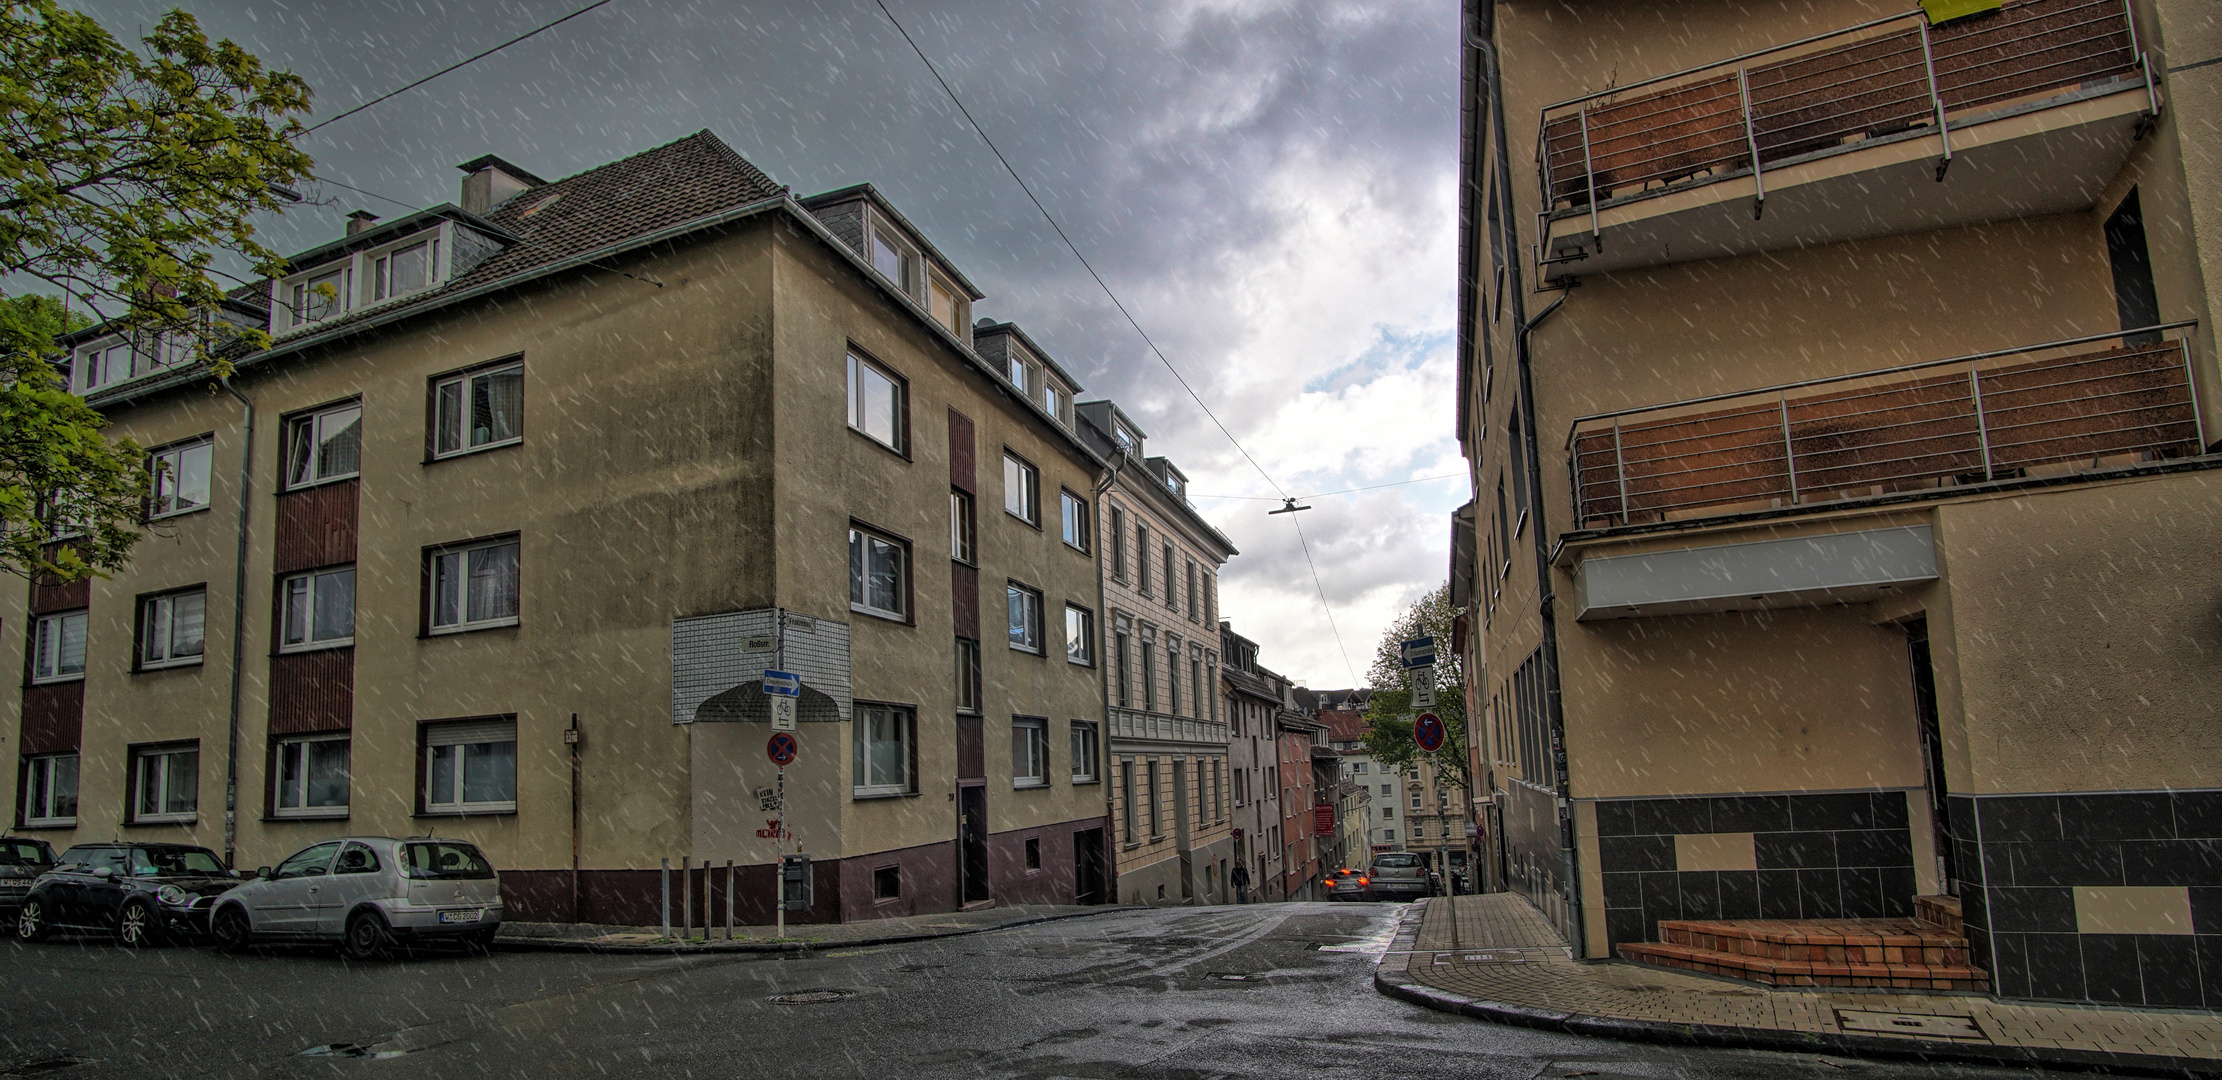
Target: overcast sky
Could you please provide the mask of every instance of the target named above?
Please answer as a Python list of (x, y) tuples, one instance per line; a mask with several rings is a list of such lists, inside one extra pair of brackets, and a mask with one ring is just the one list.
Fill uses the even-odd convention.
[[(1301, 525), (1358, 680), (1387, 621), (1447, 575), (1448, 513), (1469, 497), (1452, 425), (1457, 53), (1457, 0), (1306, 0), (1248, 3), (1027, 3), (1022, 0), (888, 0), (957, 92), (1176, 366), (1283, 490), (1298, 495), (1451, 474), (1451, 479), (1310, 500)], [(311, 136), (319, 174), (419, 207), (457, 199), (458, 163), (491, 151), (551, 180), (707, 128), (798, 194), (873, 181), (988, 295), (975, 314), (1018, 321), (1097, 397), (1112, 397), (1149, 432), (1149, 453), (1168, 455), (1190, 476), (1198, 507), (1243, 550), (1225, 569), (1221, 607), (1239, 631), (1261, 642), (1261, 662), (1318, 689), (1352, 685), (1289, 515), (1266, 517), (1271, 502), (1206, 496), (1272, 496), (1272, 490), (1143, 345), (972, 132), (872, 0), (697, 3), (621, 0)], [(318, 116), (329, 116), (579, 7), (583, 0), (186, 2), (207, 29), (305, 77), (317, 90)], [(337, 237), (348, 209), (395, 215), (401, 207), (326, 185), (337, 205), (302, 208), (267, 227), (277, 249), (297, 250)], [(88, 4), (120, 36), (135, 37), (174, 2)]]

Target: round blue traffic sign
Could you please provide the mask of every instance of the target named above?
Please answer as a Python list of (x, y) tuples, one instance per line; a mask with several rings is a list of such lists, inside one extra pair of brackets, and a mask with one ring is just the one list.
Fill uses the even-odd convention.
[(767, 755), (776, 765), (784, 767), (794, 761), (799, 751), (799, 746), (794, 734), (782, 731), (773, 733), (767, 744)]
[(1421, 750), (1432, 753), (1442, 748), (1446, 739), (1446, 729), (1440, 718), (1432, 712), (1422, 712), (1415, 718), (1413, 733), (1415, 741)]

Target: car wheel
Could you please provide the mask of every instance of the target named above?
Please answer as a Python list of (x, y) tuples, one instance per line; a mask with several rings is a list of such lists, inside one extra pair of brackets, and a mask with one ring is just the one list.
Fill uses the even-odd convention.
[(211, 928), (211, 933), (218, 951), (231, 954), (237, 954), (246, 951), (252, 940), (251, 925), (245, 913), (234, 905), (223, 909), (214, 916)]
[(32, 942), (44, 939), (50, 930), (46, 917), (43, 898), (30, 897), (24, 900), (19, 910), (16, 929), (17, 936), (21, 941)]
[(142, 899), (133, 899), (126, 902), (120, 912), (118, 923), (118, 939), (125, 947), (140, 948), (156, 944), (160, 933), (158, 916), (150, 903)]
[(391, 935), (382, 918), (370, 911), (359, 911), (350, 917), (346, 924), (342, 945), (345, 954), (350, 960), (371, 961), (386, 955), (392, 943)]

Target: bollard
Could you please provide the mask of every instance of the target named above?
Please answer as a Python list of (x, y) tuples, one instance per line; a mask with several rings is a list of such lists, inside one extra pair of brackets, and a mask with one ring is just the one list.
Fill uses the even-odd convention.
[(671, 897), (670, 880), (670, 867), (668, 858), (661, 859), (661, 875), (662, 919), (661, 926), (662, 934), (666, 939), (671, 936), (671, 916), (670, 901)]
[(725, 865), (725, 939), (731, 941), (734, 935), (735, 895), (735, 880), (733, 860), (728, 859)]
[(682, 857), (680, 872), (681, 876), (682, 920), (682, 939), (692, 939), (692, 870), (691, 857)]

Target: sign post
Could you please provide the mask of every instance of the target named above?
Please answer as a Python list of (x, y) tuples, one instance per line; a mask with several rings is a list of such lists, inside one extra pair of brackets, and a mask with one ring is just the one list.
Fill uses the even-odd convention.
[(786, 902), (786, 882), (784, 842), (789, 835), (784, 804), (784, 768), (796, 759), (799, 751), (799, 744), (795, 735), (782, 729), (773, 733), (767, 743), (766, 754), (777, 768), (775, 791), (775, 803), (779, 815), (774, 833), (778, 843), (776, 849), (781, 857), (782, 871), (775, 881), (775, 904), (776, 938), (784, 938)]

